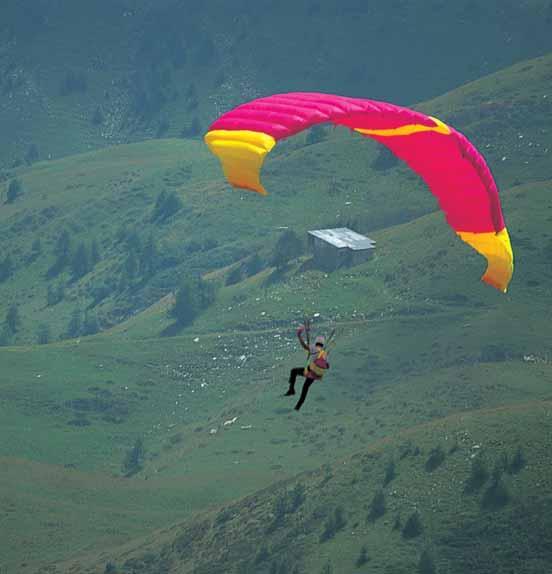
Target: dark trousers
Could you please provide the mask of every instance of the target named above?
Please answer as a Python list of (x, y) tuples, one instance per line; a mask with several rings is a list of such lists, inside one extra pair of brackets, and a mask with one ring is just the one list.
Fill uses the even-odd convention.
[[(314, 381), (315, 380), (309, 377), (305, 377), (305, 381), (303, 385), (300, 398), (295, 407), (295, 410), (299, 410), (304, 402), (306, 398), (308, 391)], [(291, 370), (289, 380), (289, 391), (295, 392), (295, 384), (297, 376), (304, 376), (305, 367), (299, 367)]]

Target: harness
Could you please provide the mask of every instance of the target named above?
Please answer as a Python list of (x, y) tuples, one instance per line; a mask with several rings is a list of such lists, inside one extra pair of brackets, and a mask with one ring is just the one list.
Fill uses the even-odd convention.
[(335, 327), (331, 332), (326, 342), (326, 348), (320, 349), (315, 359), (311, 361), (310, 342), (310, 321), (306, 318), (304, 322), (307, 342), (309, 349), (307, 353), (307, 363), (304, 372), (304, 376), (318, 380), (322, 379), (326, 371), (329, 367), (327, 360), (328, 350), (332, 343), (336, 332)]
[[(328, 368), (327, 359), (327, 352), (321, 348), (316, 358), (308, 363), (304, 371), (304, 375), (307, 377), (310, 373), (314, 374), (316, 379), (322, 379), (325, 373)], [(307, 358), (310, 359), (310, 351)]]

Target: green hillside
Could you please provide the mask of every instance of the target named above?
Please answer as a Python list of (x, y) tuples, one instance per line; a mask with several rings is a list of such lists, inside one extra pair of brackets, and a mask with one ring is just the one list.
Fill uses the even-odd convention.
[[(226, 572), (359, 572), (380, 573), (439, 572), (464, 573), (467, 568), (486, 573), (501, 571), (506, 563), (520, 573), (546, 572), (551, 559), (549, 546), (551, 485), (547, 470), (550, 446), (547, 436), (550, 431), (549, 402), (532, 402), (509, 408), (487, 409), (443, 418), (439, 421), (397, 433), (383, 441), (372, 441), (370, 448), (242, 499), (217, 511), (206, 513), (185, 524), (176, 525), (121, 551), (116, 557), (105, 555), (100, 562), (68, 562), (66, 571), (101, 572), (110, 564), (115, 572), (199, 572), (212, 574)], [(504, 426), (513, 430), (504, 435)]]
[[(468, 133), (487, 156), (503, 191), (503, 205), (516, 257), (516, 271), (508, 295), (501, 295), (478, 281), (484, 261), (452, 235), (424, 186), (401, 165), (380, 167), (378, 146), (341, 130), (328, 130), (317, 144), (307, 145), (306, 135), (284, 143), (266, 163), (267, 198), (227, 189), (216, 161), (200, 142), (170, 139), (123, 146), (16, 169), (5, 182), (20, 180), (22, 194), (0, 208), (0, 242), (8, 248), (13, 270), (0, 285), (0, 318), (17, 304), (21, 323), (0, 348), (1, 467), (0, 566), (9, 572), (294, 572), (415, 572), (424, 549), (437, 572), (492, 572), (541, 573), (551, 560), (546, 542), (550, 534), (549, 415), (551, 396), (549, 303), (551, 275), (550, 118), (546, 111), (552, 57), (548, 56), (509, 69), (420, 106)], [(377, 255), (362, 265), (328, 274), (313, 269), (307, 252), (278, 274), (271, 266), (227, 286), (229, 272), (256, 251), (268, 263), (284, 226), (303, 236), (307, 228), (348, 223), (377, 240)], [(299, 416), (284, 396), (288, 369), (304, 360), (294, 340), (294, 327), (305, 315), (316, 316), (315, 329), (328, 332), (335, 323), (338, 333), (328, 378), (315, 386)], [(175, 287), (192, 271), (218, 286), (215, 301), (192, 325), (178, 330), (168, 315)], [(70, 258), (56, 270), (63, 230), (69, 235), (68, 255), (97, 243), (100, 258), (77, 278)], [(77, 311), (83, 323), (94, 317), (102, 329), (91, 337), (67, 333)], [(401, 533), (414, 510), (418, 511), (423, 533), (411, 538)], [(476, 487), (466, 481), (480, 456), (489, 475)], [(368, 520), (372, 499), (382, 488), (387, 512)], [(48, 326), (50, 344), (36, 345), (39, 325)], [(171, 191), (181, 202), (174, 213), (164, 203)], [(382, 482), (392, 459), (397, 478)], [(364, 545), (368, 561), (357, 565)], [(140, 259), (133, 275), (131, 257)]]
[(411, 103), (437, 95), (496, 70), (552, 50), (552, 13), (549, 0), (533, 0), (521, 3), (516, 0), (460, 0), (453, 3), (440, 0), (418, 4), (396, 0), (356, 1), (285, 0), (276, 4), (246, 0), (202, 2), (198, 0), (97, 0), (93, 2), (16, 0), (3, 0), (0, 14), (0, 166), (53, 158), (152, 137), (196, 137), (218, 114), (233, 105), (256, 96), (282, 90), (325, 91)]

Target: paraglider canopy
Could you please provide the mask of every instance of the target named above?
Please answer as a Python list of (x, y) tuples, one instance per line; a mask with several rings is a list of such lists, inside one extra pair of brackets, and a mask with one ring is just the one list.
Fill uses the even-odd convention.
[(432, 193), (436, 196), (449, 224), (459, 236), (487, 259), (488, 266), (482, 280), (502, 291), (506, 291), (513, 273), (513, 253), (501, 209), (497, 186), (483, 157), (466, 137), (438, 119), (410, 109), (383, 102), (317, 93), (288, 93), (261, 98), (244, 104), (226, 113), (213, 123), (205, 137), (206, 143), (220, 160), (227, 179), (234, 186), (265, 194), (265, 190), (260, 180), (260, 173), (265, 157), (278, 141), (323, 122), (345, 126), (386, 146), (424, 179)]

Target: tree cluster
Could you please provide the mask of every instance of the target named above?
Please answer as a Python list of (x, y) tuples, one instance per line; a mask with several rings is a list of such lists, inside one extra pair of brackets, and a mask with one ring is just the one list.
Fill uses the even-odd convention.
[(71, 275), (73, 281), (78, 280), (90, 272), (101, 259), (99, 247), (95, 239), (89, 244), (82, 241), (74, 248), (73, 241), (68, 230), (66, 229), (61, 232), (55, 244), (54, 251), (55, 259), (53, 265), (48, 269), (47, 276), (50, 278), (55, 277), (64, 271), (69, 268)]
[(163, 222), (179, 211), (182, 207), (182, 202), (179, 196), (174, 191), (170, 192), (162, 191), (158, 196), (153, 210), (152, 217), (152, 222)]
[(202, 131), (202, 126), (200, 120), (196, 114), (192, 119), (189, 125), (181, 130), (180, 136), (183, 138), (194, 138), (200, 135)]
[(128, 478), (136, 474), (142, 470), (145, 457), (145, 450), (143, 442), (141, 438), (137, 438), (132, 448), (127, 452), (123, 461), (122, 468), (123, 475)]
[(304, 253), (304, 245), (294, 230), (285, 230), (280, 236), (274, 248), (271, 263), (274, 266), (278, 269), (282, 269), (292, 260)]
[(346, 526), (347, 522), (345, 517), (343, 508), (339, 506), (334, 509), (334, 511), (328, 518), (325, 523), (323, 532), (320, 536), (320, 542), (325, 542), (331, 539), (341, 530)]
[(1, 283), (9, 279), (13, 275), (15, 268), (12, 257), (9, 254), (4, 257), (4, 259), (0, 261), (0, 283)]
[(479, 455), (473, 459), (470, 473), (465, 483), (464, 490), (465, 494), (474, 494), (478, 492), (487, 484), (480, 501), (481, 507), (486, 510), (495, 510), (501, 508), (509, 503), (511, 498), (507, 483), (505, 479), (505, 475), (514, 475), (519, 473), (526, 465), (526, 459), (522, 449), (519, 447), (511, 458), (507, 453), (503, 453), (496, 461), (492, 473), (489, 470), (483, 455)]
[(241, 264), (234, 267), (228, 274), (225, 281), (226, 286), (233, 285), (239, 282), (246, 277), (250, 277), (255, 275), (263, 269), (264, 265), (262, 260), (258, 253), (256, 253), (249, 257), (248, 257), (246, 261)]
[(384, 491), (380, 490), (375, 493), (370, 505), (370, 509), (368, 517), (369, 521), (374, 522), (385, 514), (386, 510), (385, 499)]
[(444, 451), (441, 446), (439, 446), (432, 449), (425, 464), (425, 470), (428, 472), (432, 472), (444, 463), (446, 456)]
[(200, 276), (188, 276), (182, 280), (176, 293), (174, 305), (170, 313), (179, 326), (185, 326), (191, 324), (201, 311), (207, 308), (214, 302), (215, 296), (215, 288), (213, 283), (205, 281)]
[(306, 499), (306, 491), (304, 485), (301, 483), (297, 483), (291, 491), (287, 490), (284, 491), (279, 494), (274, 501), (273, 506), (273, 519), (267, 530), (268, 533), (272, 532), (284, 524), (286, 519), (287, 515), (295, 513), (299, 509)]
[(327, 135), (325, 128), (321, 125), (314, 125), (308, 132), (306, 138), (306, 144), (311, 145), (319, 143), (326, 139)]
[(14, 202), (23, 192), (23, 187), (20, 181), (16, 178), (11, 180), (8, 186), (6, 197), (6, 202), (9, 204)]
[(77, 308), (72, 313), (65, 333), (62, 338), (75, 338), (81, 336), (88, 336), (93, 335), (99, 332), (100, 326), (96, 315), (93, 313), (86, 312), (83, 319), (81, 310)]
[(87, 91), (88, 87), (88, 82), (85, 71), (68, 70), (60, 83), (60, 96), (66, 96), (75, 93), (82, 93)]
[(10, 345), (15, 335), (19, 332), (21, 326), (21, 319), (17, 305), (12, 304), (9, 308), (6, 314), (3, 328), (0, 334), (0, 346)]

